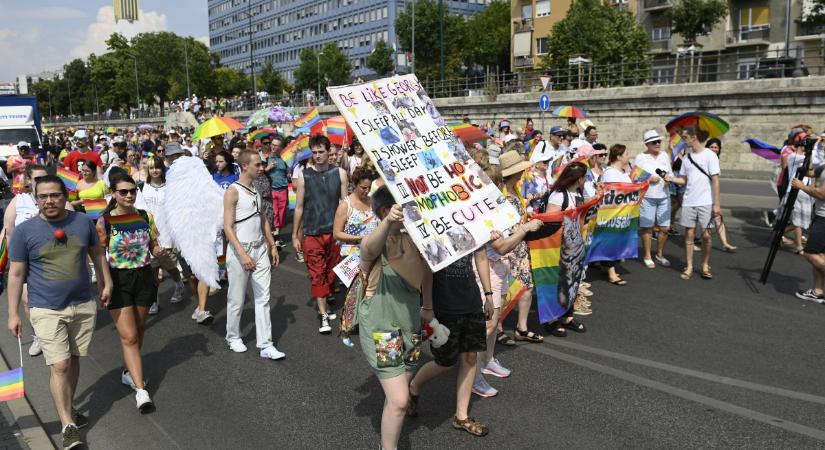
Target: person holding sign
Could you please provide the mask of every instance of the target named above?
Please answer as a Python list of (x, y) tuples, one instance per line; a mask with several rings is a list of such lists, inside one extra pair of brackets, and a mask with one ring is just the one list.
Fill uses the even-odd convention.
[(330, 295), (334, 277), (333, 269), (338, 262), (338, 248), (332, 233), (335, 216), (339, 202), (343, 200), (347, 192), (347, 175), (345, 170), (330, 164), (330, 141), (326, 136), (317, 134), (310, 138), (309, 144), (312, 154), (312, 166), (307, 165), (296, 182), (296, 203), (292, 241), (297, 252), (303, 252), (311, 283), (311, 295), (316, 298), (320, 319), (319, 333), (324, 334), (331, 334), (330, 319), (335, 319), (337, 315), (328, 313), (326, 297)]
[(340, 244), (340, 255), (344, 258), (360, 251), (359, 245), (363, 237), (371, 232), (378, 225), (378, 221), (370, 206), (371, 201), (369, 196), (373, 179), (378, 176), (372, 170), (358, 167), (353, 173), (351, 178), (354, 188), (352, 193), (346, 197), (344, 201), (339, 204), (334, 221), (334, 237)]
[(396, 449), (401, 431), (405, 413), (415, 414), (414, 408), (408, 411), (408, 404), (415, 405), (409, 386), (412, 375), (420, 357), (421, 334), (421, 320), (428, 324), (433, 318), (432, 285), (433, 275), (408, 233), (401, 233), (403, 226), (403, 213), (387, 187), (381, 187), (372, 195), (372, 209), (381, 221), (373, 232), (365, 236), (361, 243), (361, 270), (368, 274), (364, 298), (358, 308), (361, 348), (365, 358), (379, 379), (386, 398), (381, 419), (381, 449)]
[[(627, 150), (626, 146), (622, 144), (614, 144), (609, 151), (608, 165), (601, 178), (602, 183), (633, 183), (627, 171), (630, 158), (630, 154)], [(621, 278), (616, 269), (617, 261), (601, 261), (601, 267), (608, 273), (608, 281), (612, 284), (619, 286), (623, 286), (627, 285), (627, 281)]]

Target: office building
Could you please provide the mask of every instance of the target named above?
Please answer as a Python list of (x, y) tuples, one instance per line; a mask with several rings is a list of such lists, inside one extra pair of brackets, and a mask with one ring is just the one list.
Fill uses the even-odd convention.
[[(208, 0), (210, 49), (219, 54), (223, 65), (246, 71), (250, 68), (249, 34), (251, 17), (252, 53), (256, 71), (269, 61), (290, 83), (294, 82), (293, 71), (300, 65), (299, 54), (304, 47), (319, 50), (328, 42), (336, 42), (353, 65), (352, 77), (367, 76), (372, 73), (366, 66), (366, 59), (378, 41), (383, 40), (396, 49), (396, 63), (400, 70), (407, 67), (407, 49), (400, 49), (395, 31), (395, 19), (406, 7), (408, 0)], [(482, 11), (489, 0), (445, 1), (451, 14), (469, 15)]]

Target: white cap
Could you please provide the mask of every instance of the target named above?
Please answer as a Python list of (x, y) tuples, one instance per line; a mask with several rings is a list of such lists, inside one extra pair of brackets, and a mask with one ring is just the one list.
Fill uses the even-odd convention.
[(487, 148), (487, 152), (489, 157), (490, 164), (496, 165), (500, 164), (499, 157), (502, 151), (500, 147), (494, 144), (490, 144)]
[(116, 143), (125, 142), (123, 136), (118, 136), (120, 135), (113, 137), (113, 143)]
[(503, 142), (505, 145), (513, 140), (517, 139), (517, 136), (514, 134), (508, 134), (504, 137)]
[(531, 164), (535, 164), (539, 162), (544, 162), (553, 159), (554, 153), (551, 148), (548, 148), (546, 141), (538, 141), (535, 146), (530, 157)]
[(23, 147), (27, 147), (31, 148), (31, 144), (28, 142), (24, 141), (20, 141), (16, 144), (18, 148)]
[(580, 139), (574, 139), (570, 144), (569, 148), (574, 151), (578, 149), (580, 147), (584, 145), (588, 144), (588, 142), (584, 140)]
[(84, 129), (79, 129), (81, 130), (77, 130), (73, 135), (74, 139), (87, 139), (88, 136), (86, 130)]
[(657, 131), (658, 130), (653, 129), (651, 130), (645, 131), (644, 135), (643, 136), (643, 143), (646, 144), (650, 142), (656, 141), (660, 141), (662, 140), (660, 136)]
[(167, 131), (166, 134), (169, 135), (173, 134), (178, 135), (178, 133), (175, 129), (171, 129)]

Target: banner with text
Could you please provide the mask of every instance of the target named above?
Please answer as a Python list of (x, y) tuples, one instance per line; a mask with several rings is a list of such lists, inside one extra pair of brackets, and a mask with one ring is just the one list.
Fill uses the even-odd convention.
[(588, 264), (597, 261), (616, 261), (624, 259), (632, 259), (638, 257), (638, 239), (640, 206), (649, 184), (645, 183), (604, 183), (603, 188), (603, 196), (597, 213), (587, 220), (587, 235), (589, 242), (586, 261)]
[(504, 230), (520, 221), (518, 213), (470, 156), (459, 138), (455, 137), (414, 75), (403, 75), (356, 85), (329, 87), (328, 92), (376, 167), (397, 202), (403, 207), (405, 227), (433, 271), (439, 270), (487, 242), (493, 229)]

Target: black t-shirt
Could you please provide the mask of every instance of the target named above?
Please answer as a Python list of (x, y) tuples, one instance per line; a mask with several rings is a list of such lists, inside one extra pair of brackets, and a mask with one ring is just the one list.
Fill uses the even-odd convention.
[(433, 307), (436, 312), (450, 314), (468, 314), (483, 311), (481, 293), (477, 283), (473, 266), (473, 254), (471, 253), (457, 260), (443, 269), (433, 274)]

